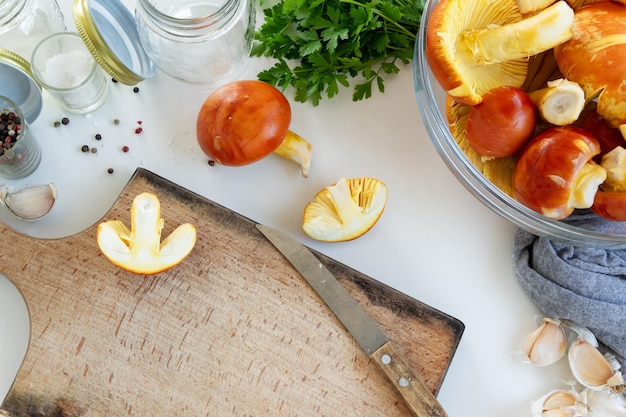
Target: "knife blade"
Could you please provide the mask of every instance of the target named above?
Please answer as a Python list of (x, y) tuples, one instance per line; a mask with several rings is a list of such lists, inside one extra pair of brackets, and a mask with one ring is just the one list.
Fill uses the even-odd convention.
[(310, 250), (293, 238), (271, 227), (258, 224), (256, 226), (260, 231), (296, 269), (305, 279), (336, 316), (365, 352), (380, 369), (398, 391), (413, 414), (419, 417), (446, 417), (446, 413), (441, 405), (432, 393), (424, 384), (420, 378), (414, 374), (404, 359), (400, 356), (383, 331), (378, 325), (356, 301)]

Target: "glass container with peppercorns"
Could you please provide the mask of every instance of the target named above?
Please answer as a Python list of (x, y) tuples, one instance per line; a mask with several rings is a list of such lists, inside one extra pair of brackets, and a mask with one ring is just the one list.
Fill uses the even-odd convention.
[(4, 96), (0, 96), (0, 137), (1, 141), (0, 148), (0, 177), (8, 179), (17, 179), (26, 177), (35, 171), (39, 166), (41, 159), (41, 150), (20, 109), (10, 98)]

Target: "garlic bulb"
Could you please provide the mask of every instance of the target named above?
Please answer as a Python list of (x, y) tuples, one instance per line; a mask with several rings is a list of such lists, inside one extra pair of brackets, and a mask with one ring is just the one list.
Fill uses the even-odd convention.
[(7, 186), (0, 187), (0, 203), (4, 204), (14, 215), (23, 220), (36, 220), (41, 218), (48, 214), (54, 205), (57, 195), (56, 187), (52, 184), (40, 185), (28, 187), (14, 192), (9, 191)]
[(570, 368), (576, 380), (586, 387), (595, 390), (602, 390), (606, 389), (616, 393), (623, 393), (626, 389), (626, 385), (620, 371), (614, 369), (606, 358), (597, 348), (583, 338), (580, 337), (571, 344), (568, 354)]
[(524, 346), (524, 353), (531, 363), (538, 366), (545, 366), (554, 363), (564, 356), (567, 348), (567, 337), (563, 328), (558, 320), (548, 318), (544, 318), (542, 324), (535, 330), (527, 336)]

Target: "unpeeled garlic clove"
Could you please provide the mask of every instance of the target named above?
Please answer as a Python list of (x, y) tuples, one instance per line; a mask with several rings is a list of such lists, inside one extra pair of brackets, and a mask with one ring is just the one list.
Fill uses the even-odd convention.
[(598, 348), (598, 342), (594, 334), (588, 328), (581, 325), (577, 323), (567, 319), (560, 319), (561, 324), (566, 327), (570, 330), (576, 333), (577, 337), (582, 339), (588, 342), (594, 346)]
[(602, 390), (609, 389), (611, 392), (622, 393), (626, 390), (626, 385), (620, 371), (613, 368), (610, 363), (596, 347), (583, 338), (579, 337), (571, 345), (568, 353), (568, 357), (570, 368), (576, 380), (586, 387), (595, 390)]
[(535, 330), (527, 336), (524, 346), (524, 353), (531, 363), (538, 366), (545, 366), (554, 363), (560, 359), (565, 355), (567, 344), (567, 337), (563, 328), (557, 319), (544, 318), (542, 324)]
[(57, 191), (54, 183), (29, 187), (13, 192), (9, 191), (8, 187), (4, 186), (0, 189), (0, 202), (6, 206), (14, 215), (23, 220), (38, 220), (48, 214), (54, 205), (57, 195)]
[(579, 394), (572, 390), (554, 390), (549, 392), (540, 399), (532, 404), (532, 413), (533, 417), (585, 417), (587, 410), (586, 405), (581, 402)]
[(587, 402), (590, 412), (587, 417), (626, 417), (626, 398), (622, 395), (612, 393), (607, 390), (594, 391), (592, 390), (587, 390), (583, 393), (586, 394)]

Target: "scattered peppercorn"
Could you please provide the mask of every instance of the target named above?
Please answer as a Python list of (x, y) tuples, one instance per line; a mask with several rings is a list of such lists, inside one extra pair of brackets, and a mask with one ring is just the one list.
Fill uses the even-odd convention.
[(91, 149), (91, 153), (97, 153), (97, 148), (93, 147)]
[(135, 134), (139, 134), (144, 130), (140, 127), (139, 127), (135, 129)]
[(101, 140), (102, 138), (101, 134), (96, 134), (95, 137), (96, 140)]
[(61, 122), (57, 121), (55, 121), (53, 125), (54, 125), (55, 128), (60, 126), (61, 124)]
[(208, 163), (209, 166), (213, 166), (215, 165), (215, 161), (213, 160), (209, 160)]
[(83, 152), (87, 152), (89, 151), (89, 147), (88, 145), (84, 145), (81, 147), (81, 151)]
[(120, 120), (116, 118), (116, 120), (115, 118), (113, 122), (114, 124), (115, 125), (119, 125), (120, 121)]
[(61, 123), (64, 125), (68, 125), (70, 121), (69, 118), (65, 117), (63, 119), (62, 117)]
[(118, 83), (118, 80), (114, 78), (111, 79), (113, 83)]
[(108, 168), (107, 172), (110, 174), (112, 174), (114, 172), (113, 168)]
[(127, 146), (123, 146), (122, 149), (123, 152), (127, 152), (129, 151), (129, 147)]
[(135, 86), (133, 89), (134, 94), (135, 93), (138, 93), (139, 91), (139, 87)]

